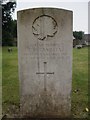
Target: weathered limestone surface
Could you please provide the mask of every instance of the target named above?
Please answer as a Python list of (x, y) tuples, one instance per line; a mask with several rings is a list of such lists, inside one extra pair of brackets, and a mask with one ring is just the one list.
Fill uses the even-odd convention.
[(21, 110), (23, 115), (26, 115), (30, 117), (65, 117), (70, 115), (71, 109), (71, 93), (72, 71), (72, 41), (73, 43), (72, 36), (72, 12), (67, 10), (52, 8), (34, 8), (36, 9), (31, 9), (19, 11), (18, 14), (18, 45), (19, 67), (20, 88), (21, 102)]

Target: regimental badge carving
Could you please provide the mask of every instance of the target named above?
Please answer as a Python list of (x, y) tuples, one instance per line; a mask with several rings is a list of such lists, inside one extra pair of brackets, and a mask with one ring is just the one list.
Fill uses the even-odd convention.
[(55, 19), (50, 16), (46, 15), (42, 15), (38, 17), (34, 20), (32, 27), (33, 34), (40, 40), (44, 40), (48, 37), (54, 37), (57, 32), (58, 26), (57, 25), (57, 21), (56, 23)]

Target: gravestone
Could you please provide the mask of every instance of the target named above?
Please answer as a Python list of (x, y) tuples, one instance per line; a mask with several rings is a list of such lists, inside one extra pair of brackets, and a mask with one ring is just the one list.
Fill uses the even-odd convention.
[(18, 45), (19, 67), (19, 71), (20, 87), (21, 111), (23, 116), (34, 117), (49, 117), (53, 118), (60, 117), (66, 117), (70, 116), (71, 108), (71, 93), (72, 71), (72, 44), (73, 40), (72, 29), (72, 12), (67, 10), (60, 9), (54, 8), (37, 8), (33, 9), (29, 9), (20, 11), (18, 11)]

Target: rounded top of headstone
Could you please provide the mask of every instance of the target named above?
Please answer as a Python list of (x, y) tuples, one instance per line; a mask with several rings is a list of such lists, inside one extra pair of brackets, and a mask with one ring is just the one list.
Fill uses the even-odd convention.
[(57, 7), (31, 7), (33, 8), (22, 9), (18, 11), (17, 12), (17, 13), (22, 12), (33, 10), (37, 10), (35, 9), (39, 10), (42, 9), (40, 10), (44, 9), (42, 10), (49, 9), (54, 9), (64, 11), (69, 12), (73, 12), (73, 11), (61, 8)]

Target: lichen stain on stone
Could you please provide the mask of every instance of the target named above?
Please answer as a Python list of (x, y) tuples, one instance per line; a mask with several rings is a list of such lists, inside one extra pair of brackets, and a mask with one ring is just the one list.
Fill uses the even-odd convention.
[(19, 17), (21, 23), (23, 24), (25, 21), (26, 20), (27, 22), (28, 18), (26, 17), (28, 17), (30, 13), (31, 12), (27, 11), (24, 10), (20, 12)]
[[(51, 117), (49, 116), (55, 117), (59, 117), (63, 116), (62, 117), (67, 115), (67, 114), (66, 112), (68, 108), (66, 108), (67, 104), (66, 106), (65, 103), (60, 104), (62, 103), (58, 100), (56, 99), (59, 99), (54, 97), (56, 97), (55, 95), (53, 96), (48, 92), (46, 91), (44, 91), (38, 95), (38, 98), (36, 94), (36, 96), (24, 96), (22, 100), (23, 102), (22, 101), (23, 105), (21, 107), (23, 116), (34, 117)], [(53, 102), (54, 101), (56, 102)]]

